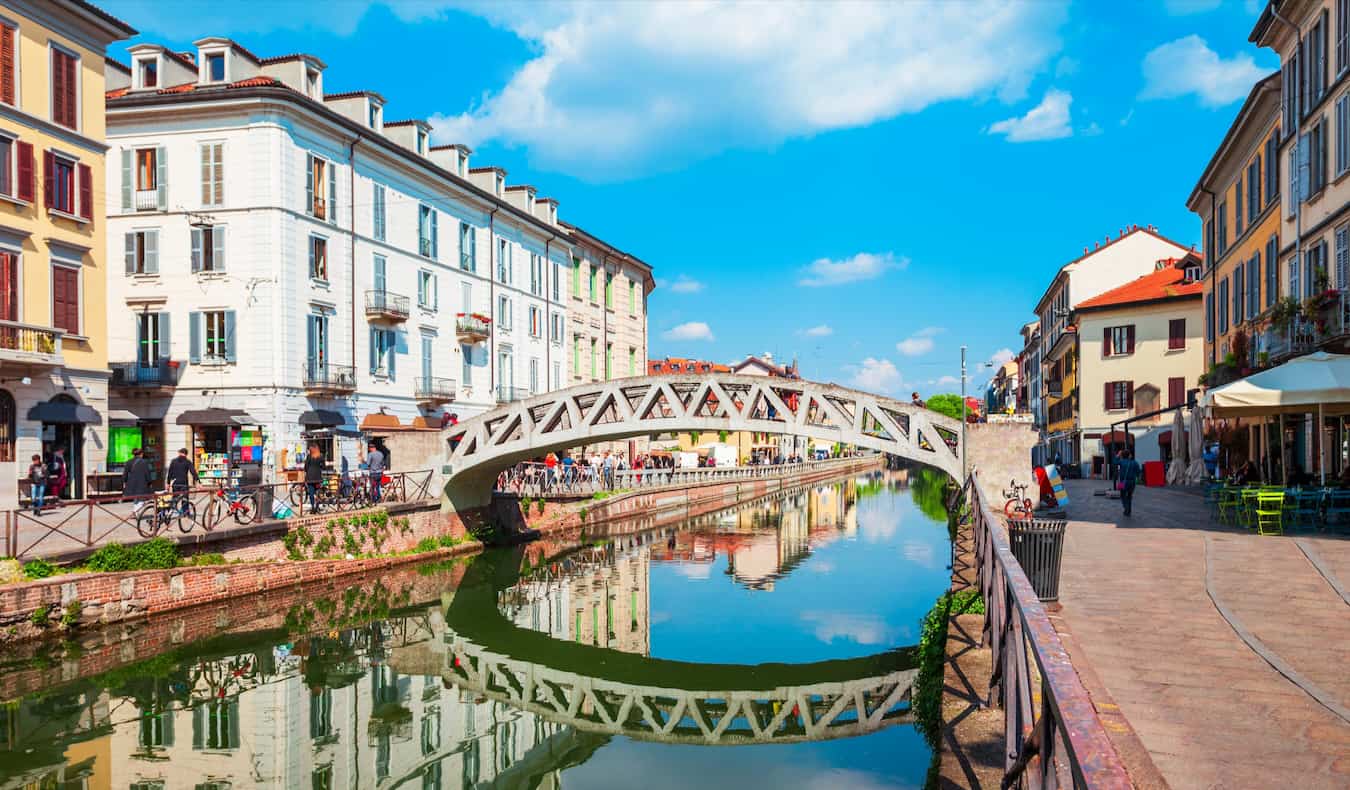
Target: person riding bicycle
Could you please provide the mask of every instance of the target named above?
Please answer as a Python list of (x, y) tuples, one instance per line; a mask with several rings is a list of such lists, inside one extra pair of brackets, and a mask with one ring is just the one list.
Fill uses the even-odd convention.
[[(166, 488), (176, 496), (186, 493), (190, 487), (189, 481), (200, 485), (200, 478), (188, 456), (188, 449), (180, 448), (177, 456), (170, 462), (166, 471)], [(180, 508), (186, 509), (187, 499), (184, 495), (179, 502)]]
[(368, 452), (366, 457), (370, 478), (370, 489), (373, 502), (379, 502), (382, 498), (382, 486), (384, 473), (386, 469), (386, 460), (385, 455), (373, 441), (368, 446)]
[(318, 444), (311, 443), (308, 447), (308, 452), (303, 465), (303, 476), (307, 501), (310, 507), (310, 512), (317, 512), (319, 492), (323, 484), (325, 465)]

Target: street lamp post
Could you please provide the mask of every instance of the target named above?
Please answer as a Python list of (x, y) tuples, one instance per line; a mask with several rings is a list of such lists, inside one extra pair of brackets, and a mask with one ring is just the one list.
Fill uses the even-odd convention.
[(969, 472), (967, 448), (967, 413), (966, 390), (967, 375), (966, 360), (967, 346), (961, 345), (961, 352), (961, 446), (961, 454), (963, 474), (963, 479), (959, 482), (963, 485), (969, 477)]

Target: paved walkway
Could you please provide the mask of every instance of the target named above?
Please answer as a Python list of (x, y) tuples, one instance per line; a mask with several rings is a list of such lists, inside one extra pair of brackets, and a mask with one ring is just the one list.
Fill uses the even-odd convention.
[(1097, 686), (1099, 708), (1109, 712), (1113, 701), (1130, 726), (1111, 729), (1118, 749), (1136, 776), (1161, 775), (1173, 788), (1350, 788), (1350, 577), (1350, 538), (1313, 533), (1261, 537), (1243, 530), (1211, 524), (1200, 496), (1162, 489), (1139, 489), (1132, 519), (1123, 519), (1119, 501), (1093, 496), (1101, 481), (1066, 481), (1071, 500), (1057, 626), (1064, 632), (1090, 689)]

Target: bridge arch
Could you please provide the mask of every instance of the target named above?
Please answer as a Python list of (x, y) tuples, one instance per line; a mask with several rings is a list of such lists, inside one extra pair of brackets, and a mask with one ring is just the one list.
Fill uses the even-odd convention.
[(504, 468), (547, 452), (665, 432), (748, 431), (801, 436), (877, 450), (941, 469), (956, 479), (961, 479), (961, 434), (959, 421), (910, 403), (835, 385), (799, 380), (727, 374), (692, 374), (636, 377), (579, 385), (507, 404), (444, 430), (448, 471), (444, 499), (458, 510), (484, 506), (490, 501), (492, 482)]

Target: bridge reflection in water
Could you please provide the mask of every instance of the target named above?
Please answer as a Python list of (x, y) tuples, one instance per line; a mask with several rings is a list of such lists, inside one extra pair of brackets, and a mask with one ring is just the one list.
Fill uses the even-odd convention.
[(859, 533), (853, 483), (802, 489), (771, 501), (744, 505), (675, 528), (633, 533), (620, 524), (573, 541), (484, 554), (451, 571), (429, 570), (417, 599), (408, 589), (353, 588), (333, 600), (315, 600), (293, 609), (286, 628), (237, 634), (184, 647), (163, 644), (159, 657), (37, 692), (0, 706), (0, 790), (23, 787), (208, 788), (283, 787), (333, 788), (561, 787), (564, 771), (587, 763), (617, 736), (636, 742), (711, 745), (832, 743), (909, 722), (916, 657), (911, 647), (852, 658), (804, 663), (725, 664), (676, 661), (651, 656), (651, 574), (664, 563), (727, 564), (727, 583), (750, 595), (764, 595), (830, 542)]

